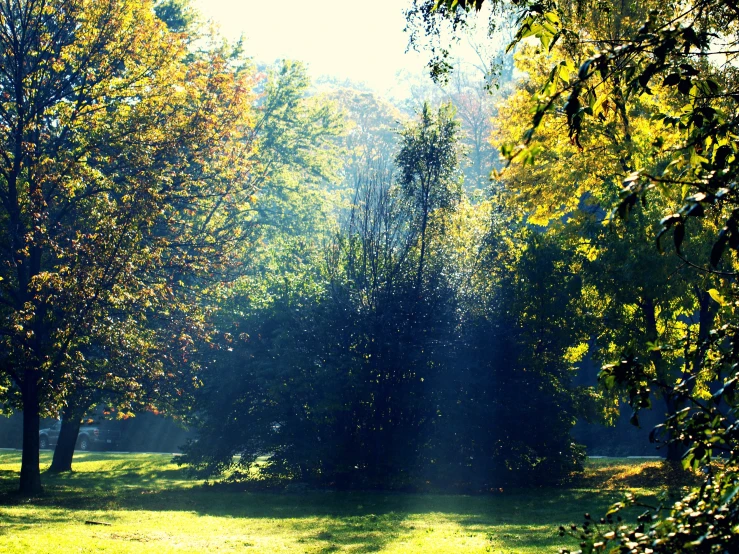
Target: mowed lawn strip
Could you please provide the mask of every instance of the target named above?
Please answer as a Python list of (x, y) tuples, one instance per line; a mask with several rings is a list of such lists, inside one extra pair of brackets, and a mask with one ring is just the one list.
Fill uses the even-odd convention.
[[(15, 494), (20, 464), (20, 452), (0, 452), (0, 553), (69, 553), (92, 552), (130, 553), (271, 552), (321, 553), (338, 552), (437, 553), (455, 552), (532, 553), (549, 552), (577, 544), (557, 536), (558, 525), (582, 522), (583, 513), (602, 514), (611, 503), (624, 497), (620, 483), (652, 501), (661, 484), (660, 462), (638, 460), (600, 460), (589, 463), (585, 475), (568, 488), (520, 490), (505, 490), (496, 494), (480, 496), (360, 492), (319, 492), (252, 493), (187, 479), (186, 470), (173, 463), (171, 454), (81, 453), (75, 456), (74, 473), (60, 476), (43, 475), (45, 495), (25, 500)], [(43, 452), (42, 463), (50, 463), (50, 453)], [(110, 525), (92, 525), (85, 522), (97, 522)]]

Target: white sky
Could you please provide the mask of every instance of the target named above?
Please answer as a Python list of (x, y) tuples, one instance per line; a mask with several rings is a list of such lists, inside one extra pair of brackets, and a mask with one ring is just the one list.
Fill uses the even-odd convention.
[(410, 4), (409, 0), (282, 0), (275, 2), (260, 0), (195, 0), (194, 4), (206, 18), (217, 23), (226, 37), (236, 39), (243, 33), (246, 39), (246, 53), (261, 62), (271, 62), (283, 58), (300, 60), (307, 63), (312, 76), (329, 75), (365, 83), (380, 93), (393, 87), (397, 71), (404, 69), (414, 73), (424, 73), (427, 54), (405, 53), (408, 37), (403, 31), (405, 23), (402, 11)]

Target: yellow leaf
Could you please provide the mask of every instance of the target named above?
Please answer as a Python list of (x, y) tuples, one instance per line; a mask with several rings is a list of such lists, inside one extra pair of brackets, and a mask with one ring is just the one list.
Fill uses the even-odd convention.
[(726, 301), (725, 300), (716, 289), (710, 289), (706, 292), (711, 296), (712, 299), (722, 306), (726, 305)]

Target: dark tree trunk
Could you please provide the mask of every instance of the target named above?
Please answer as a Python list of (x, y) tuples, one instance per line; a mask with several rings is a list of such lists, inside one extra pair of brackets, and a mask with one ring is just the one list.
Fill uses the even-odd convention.
[[(642, 303), (643, 308), (646, 321), (646, 334), (647, 340), (653, 343), (657, 343), (659, 337), (657, 329), (656, 314), (656, 309), (654, 301), (650, 298), (646, 298)], [(670, 377), (667, 373), (667, 369), (661, 350), (654, 350), (649, 354), (654, 364), (658, 380), (669, 384)], [(669, 433), (667, 437), (667, 447), (666, 458), (668, 462), (676, 462), (681, 460), (683, 452), (683, 446), (675, 442), (673, 434)], [(666, 409), (666, 416), (670, 417), (677, 413), (679, 406), (676, 398), (663, 391)]]
[(426, 251), (426, 235), (428, 224), (429, 209), (428, 208), (428, 193), (426, 193), (423, 204), (423, 212), (421, 232), (421, 247), (416, 282), (416, 292), (420, 297), (423, 280), (423, 274)]
[[(709, 333), (712, 326), (715, 315), (714, 304), (709, 293), (696, 288), (696, 293), (699, 303), (699, 330), (697, 340), (697, 350), (695, 354), (691, 366), (686, 352), (686, 358), (685, 369), (683, 373), (682, 378), (696, 377), (702, 369), (705, 356), (708, 349), (707, 341), (709, 337)], [(668, 461), (675, 463), (682, 459), (687, 449), (685, 445), (675, 442), (668, 443), (667, 458)], [(681, 406), (675, 398), (667, 396), (666, 399), (666, 406), (668, 415), (674, 415)], [(695, 384), (695, 379), (692, 379), (690, 389), (691, 393)]]
[(72, 471), (72, 463), (81, 423), (81, 418), (72, 414), (70, 410), (65, 410), (62, 421), (59, 437), (54, 452), (52, 463), (48, 471), (52, 473), (59, 473)]
[(708, 292), (696, 288), (696, 294), (698, 298), (700, 307), (699, 316), (699, 330), (697, 340), (697, 350), (693, 360), (692, 373), (696, 377), (703, 367), (704, 359), (708, 349), (708, 339), (716, 313), (717, 304), (713, 301)]
[(24, 374), (24, 380), (22, 388), (23, 418), (23, 433), (22, 456), (19, 493), (29, 495), (34, 495), (42, 492), (39, 464), (39, 433), (40, 423), (37, 372), (33, 370), (26, 370)]
[[(696, 288), (696, 293), (699, 304), (699, 330), (697, 340), (697, 350), (695, 354), (691, 366), (686, 353), (686, 365), (682, 377), (684, 379), (697, 376), (702, 369), (704, 360), (708, 347), (707, 340), (712, 326), (715, 313), (712, 305), (713, 301), (708, 293)], [(668, 443), (667, 452), (667, 460), (675, 463), (681, 460), (686, 451), (686, 445), (672, 441)], [(674, 415), (683, 406), (675, 397), (666, 396), (665, 401), (668, 416)], [(690, 390), (692, 392), (695, 382), (693, 378)]]
[[(676, 442), (675, 437), (670, 434), (668, 438), (666, 457), (666, 460), (671, 463), (676, 463), (682, 460), (682, 458), (685, 452), (685, 447), (680, 443)], [(666, 395), (665, 400), (666, 412), (668, 417), (677, 413), (678, 409), (678, 404), (674, 396)]]

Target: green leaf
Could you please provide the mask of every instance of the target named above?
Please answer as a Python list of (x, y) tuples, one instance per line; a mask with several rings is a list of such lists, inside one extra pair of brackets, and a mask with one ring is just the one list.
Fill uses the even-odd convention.
[(673, 73), (666, 76), (663, 82), (663, 86), (672, 86), (676, 85), (680, 82), (681, 78), (680, 74), (676, 73)]
[(560, 19), (558, 15), (554, 12), (548, 12), (544, 14), (545, 19), (546, 19), (551, 23), (558, 26), (560, 25)]
[(735, 498), (738, 493), (739, 495), (739, 486), (735, 486), (735, 487), (727, 491), (725, 495), (722, 498), (722, 503), (725, 504), (729, 504)]

